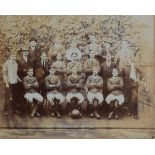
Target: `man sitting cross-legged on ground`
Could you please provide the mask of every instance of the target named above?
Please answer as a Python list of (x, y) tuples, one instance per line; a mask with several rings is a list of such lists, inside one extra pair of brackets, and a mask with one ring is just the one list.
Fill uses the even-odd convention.
[(23, 78), (23, 84), (25, 89), (25, 93), (24, 98), (26, 98), (27, 102), (30, 103), (31, 103), (32, 113), (31, 111), (30, 117), (34, 118), (36, 114), (36, 116), (40, 116), (39, 112), (38, 111), (39, 106), (41, 105), (43, 101), (43, 97), (37, 92), (37, 90), (39, 87), (38, 81), (37, 81), (36, 77), (33, 76), (33, 68), (29, 67), (31, 68), (28, 68), (27, 73), (28, 75), (27, 76)]
[(107, 96), (106, 100), (107, 104), (110, 104), (110, 108), (111, 110), (109, 114), (108, 119), (111, 119), (114, 114), (116, 120), (117, 119), (119, 118), (118, 113), (119, 108), (124, 102), (124, 96), (122, 92), (122, 90), (124, 83), (123, 85), (123, 80), (122, 78), (118, 76), (118, 69), (116, 68), (114, 68), (112, 72), (113, 77), (112, 75), (112, 77), (108, 79), (107, 86), (109, 91), (111, 91), (109, 95)]
[(103, 81), (102, 76), (101, 78), (98, 74), (98, 68), (94, 67), (93, 70), (93, 75), (89, 76), (87, 79), (86, 85), (88, 89), (87, 100), (88, 98), (89, 106), (92, 110), (91, 115), (90, 113), (90, 117), (97, 117), (95, 118), (100, 119), (101, 116), (99, 115), (98, 110), (98, 109), (102, 103), (104, 99), (103, 96), (102, 91)]
[(52, 116), (55, 116), (55, 114), (57, 118), (60, 118), (61, 116), (60, 111), (61, 113), (62, 107), (63, 102), (64, 104), (65, 98), (60, 92), (61, 84), (59, 76), (55, 75), (55, 67), (51, 66), (49, 71), (50, 73), (45, 79), (46, 88), (48, 92), (47, 93), (47, 100), (52, 107)]
[[(71, 116), (71, 112), (73, 109), (77, 109), (80, 110), (81, 108), (81, 104), (82, 104), (84, 100), (84, 96), (80, 93), (80, 91), (83, 85), (83, 81), (80, 76), (80, 75), (77, 74), (77, 69), (75, 66), (72, 70), (72, 74), (68, 77), (67, 84), (68, 90), (69, 88), (69, 93), (67, 94), (66, 99), (69, 105), (68, 104), (69, 112), (69, 116)], [(75, 102), (73, 101), (78, 100)], [(81, 112), (80, 115), (82, 116)]]

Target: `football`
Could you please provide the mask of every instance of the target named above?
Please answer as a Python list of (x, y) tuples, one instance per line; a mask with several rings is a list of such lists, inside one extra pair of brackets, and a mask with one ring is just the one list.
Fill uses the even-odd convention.
[(75, 109), (73, 111), (72, 109), (71, 116), (72, 118), (77, 119), (81, 117), (82, 116), (79, 110)]

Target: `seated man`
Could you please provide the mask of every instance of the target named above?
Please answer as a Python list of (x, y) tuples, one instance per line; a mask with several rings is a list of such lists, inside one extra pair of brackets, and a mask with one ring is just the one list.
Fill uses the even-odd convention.
[[(76, 109), (80, 110), (81, 106), (81, 104), (82, 104), (84, 100), (84, 96), (80, 93), (80, 91), (83, 85), (83, 81), (79, 75), (77, 73), (77, 68), (73, 68), (72, 73), (68, 78), (67, 83), (68, 89), (69, 87), (69, 92), (66, 97), (66, 99), (69, 104), (69, 115), (71, 115), (71, 111), (74, 109)], [(73, 102), (70, 101), (73, 101), (74, 99), (78, 99), (77, 102), (76, 106), (75, 103), (73, 106)], [(80, 112), (81, 116), (83, 115)]]
[(45, 79), (46, 88), (48, 92), (47, 93), (47, 99), (50, 104), (51, 104), (53, 109), (52, 116), (55, 116), (56, 114), (56, 117), (60, 118), (61, 116), (60, 112), (62, 107), (63, 102), (64, 104), (65, 98), (60, 92), (61, 85), (60, 78), (56, 75), (55, 74), (55, 68), (52, 66), (51, 66), (49, 71), (50, 73)]
[(109, 91), (111, 91), (109, 95), (107, 96), (106, 100), (107, 104), (110, 104), (111, 110), (111, 112), (109, 114), (108, 119), (111, 119), (114, 113), (116, 119), (118, 119), (119, 118), (118, 113), (119, 106), (121, 106), (124, 102), (124, 96), (122, 92), (122, 90), (124, 83), (123, 85), (123, 80), (122, 78), (118, 76), (118, 69), (116, 68), (114, 68), (112, 72), (113, 77), (112, 75), (112, 77), (108, 79), (107, 86)]
[(27, 102), (30, 103), (31, 103), (32, 109), (32, 114), (31, 112), (30, 117), (34, 118), (36, 114), (36, 116), (40, 116), (39, 112), (38, 114), (38, 109), (40, 105), (41, 105), (43, 101), (43, 97), (37, 92), (37, 90), (39, 87), (38, 81), (37, 81), (36, 77), (33, 76), (33, 68), (29, 67), (31, 68), (28, 68), (27, 73), (28, 75), (27, 76), (23, 78), (23, 84), (25, 89), (25, 93), (24, 98), (26, 98)]
[(103, 97), (102, 90), (103, 81), (102, 76), (101, 78), (98, 74), (98, 70), (95, 66), (93, 69), (93, 75), (92, 75), (87, 78), (86, 85), (88, 89), (88, 91), (87, 98), (89, 103), (89, 107), (91, 107), (92, 111), (90, 115), (90, 117), (94, 117), (94, 116), (98, 119), (100, 119), (101, 116), (99, 115), (98, 110), (98, 109), (102, 103), (104, 99)]

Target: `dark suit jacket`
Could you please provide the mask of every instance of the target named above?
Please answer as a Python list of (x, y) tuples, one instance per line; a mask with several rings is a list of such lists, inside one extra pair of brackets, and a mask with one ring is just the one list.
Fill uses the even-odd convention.
[(111, 63), (110, 67), (107, 67), (107, 66), (106, 62), (103, 62), (100, 66), (100, 74), (104, 81), (104, 82), (108, 81), (106, 80), (112, 77), (112, 71), (115, 66), (116, 68), (116, 64), (112, 62)]
[(29, 66), (29, 62), (27, 60), (27, 62), (22, 58), (24, 57), (21, 57), (17, 59), (18, 68), (18, 72), (17, 72), (19, 77), (21, 78), (19, 79), (23, 79), (27, 74), (27, 70)]
[(49, 68), (51, 64), (48, 60), (45, 64), (44, 66), (42, 63), (40, 59), (39, 61), (37, 61), (35, 65), (34, 74), (37, 78), (38, 82), (41, 83), (45, 80), (45, 78), (49, 73)]
[(29, 49), (28, 60), (30, 66), (34, 68), (35, 68), (36, 64), (38, 61), (39, 59), (40, 61), (40, 57), (41, 53), (40, 50), (36, 48), (33, 52), (31, 49)]

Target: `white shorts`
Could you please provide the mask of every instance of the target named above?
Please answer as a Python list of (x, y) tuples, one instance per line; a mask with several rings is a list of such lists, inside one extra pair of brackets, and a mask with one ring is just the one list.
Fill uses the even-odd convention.
[(27, 101), (31, 103), (33, 103), (33, 99), (34, 99), (40, 102), (43, 102), (43, 98), (39, 93), (35, 92), (36, 93), (27, 93), (24, 95), (24, 99), (25, 97)]
[(120, 106), (121, 105), (123, 104), (125, 99), (124, 96), (125, 95), (116, 95), (110, 94), (106, 97), (106, 101), (108, 105), (109, 103), (110, 105), (111, 101), (118, 100)]
[(78, 98), (80, 104), (83, 103), (84, 99), (84, 96), (80, 93), (68, 93), (66, 97), (67, 102), (71, 102), (71, 99), (74, 97)]
[(103, 101), (104, 100), (103, 95), (101, 92), (95, 92), (97, 93), (89, 91), (87, 95), (87, 98), (89, 102), (89, 104), (92, 104), (95, 97), (99, 102), (100, 105)]
[(47, 99), (49, 102), (53, 102), (53, 100), (54, 98), (59, 99), (61, 103), (64, 103), (65, 99), (65, 97), (60, 93), (48, 93), (47, 95)]

